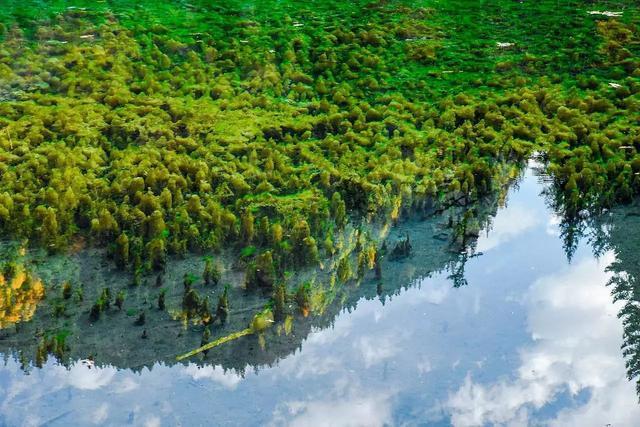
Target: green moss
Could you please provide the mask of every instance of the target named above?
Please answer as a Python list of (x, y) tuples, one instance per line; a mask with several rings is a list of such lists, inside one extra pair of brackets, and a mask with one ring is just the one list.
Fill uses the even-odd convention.
[(229, 314), (229, 301), (228, 296), (229, 286), (225, 285), (223, 293), (219, 297), (217, 306), (216, 311), (216, 317), (221, 320), (224, 324)]
[(221, 278), (220, 272), (211, 259), (207, 258), (205, 261), (205, 265), (203, 273), (203, 278), (205, 285), (217, 285)]
[(295, 295), (295, 300), (297, 304), (299, 309), (304, 315), (308, 314), (311, 308), (311, 284), (307, 282), (300, 285), (297, 289)]
[(274, 317), (276, 321), (280, 321), (284, 320), (287, 314), (287, 307), (286, 303), (287, 299), (287, 290), (285, 284), (281, 283), (275, 287), (273, 298), (273, 309)]
[(257, 250), (258, 249), (254, 246), (246, 246), (248, 247), (244, 247), (240, 252), (240, 256), (244, 258), (249, 258), (255, 254)]
[(123, 290), (121, 290), (116, 294), (115, 304), (121, 311), (124, 304), (125, 298), (125, 294)]
[(64, 299), (70, 299), (72, 295), (73, 291), (73, 288), (70, 282), (69, 281), (65, 281), (63, 284), (62, 289), (62, 294)]
[(128, 263), (129, 259), (129, 240), (126, 234), (121, 234), (116, 240), (116, 246), (114, 258), (117, 265), (121, 268), (125, 268)]
[(340, 282), (344, 283), (352, 278), (352, 274), (351, 261), (349, 255), (345, 255), (339, 260), (337, 270), (337, 276)]

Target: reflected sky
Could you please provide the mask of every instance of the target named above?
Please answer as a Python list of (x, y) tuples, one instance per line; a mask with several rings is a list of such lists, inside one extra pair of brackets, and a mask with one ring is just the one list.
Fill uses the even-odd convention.
[(477, 243), (482, 255), (469, 260), (466, 269), (467, 287), (453, 288), (445, 273), (417, 280), (409, 289), (384, 301), (362, 299), (355, 310), (339, 314), (331, 328), (314, 330), (303, 342), (300, 350), (256, 373), (251, 367), (242, 375), (214, 366), (155, 365), (139, 372), (92, 366), (90, 362), (78, 361), (68, 369), (49, 361), (43, 369), (34, 369), (25, 375), (18, 362), (10, 359), (0, 369), (0, 425), (142, 425), (232, 425), (357, 426), (430, 424), (465, 426), (488, 425), (634, 426), (640, 417), (634, 385), (627, 380), (621, 351), (622, 325), (616, 315), (621, 306), (613, 303), (606, 283), (610, 275), (604, 270), (615, 258), (610, 252), (596, 260), (586, 245), (580, 247), (569, 265), (558, 237), (556, 218), (545, 206), (539, 181), (530, 170)]

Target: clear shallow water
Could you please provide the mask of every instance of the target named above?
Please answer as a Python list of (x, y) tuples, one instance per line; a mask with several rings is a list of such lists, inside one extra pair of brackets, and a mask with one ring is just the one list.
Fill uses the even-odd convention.
[[(480, 237), (477, 248), (483, 254), (470, 259), (465, 267), (468, 286), (454, 288), (444, 272), (414, 281), (396, 295), (385, 299), (362, 299), (354, 310), (341, 312), (328, 329), (314, 329), (296, 350), (271, 367), (247, 368), (243, 375), (212, 365), (156, 365), (136, 371), (76, 363), (68, 369), (51, 361), (26, 375), (12, 357), (0, 369), (0, 425), (286, 425), (494, 425), (501, 425), (634, 426), (640, 414), (633, 382), (627, 381), (622, 353), (622, 325), (617, 315), (622, 303), (614, 304), (606, 283), (611, 275), (604, 270), (615, 258), (611, 251), (595, 259), (588, 244), (580, 245), (571, 263), (567, 262), (557, 226), (557, 218), (545, 206), (538, 178), (529, 170), (518, 189), (511, 189), (506, 207), (499, 210), (491, 229)], [(413, 244), (417, 255), (395, 267), (404, 270), (420, 259), (420, 244)]]

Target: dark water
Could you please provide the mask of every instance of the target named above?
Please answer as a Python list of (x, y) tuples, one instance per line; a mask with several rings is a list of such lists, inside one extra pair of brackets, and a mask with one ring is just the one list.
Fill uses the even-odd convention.
[[(491, 228), (483, 232), (476, 246), (481, 255), (468, 259), (465, 272), (467, 286), (453, 287), (447, 272), (437, 273), (405, 284), (401, 291), (388, 298), (361, 299), (354, 310), (341, 312), (328, 328), (315, 327), (306, 337), (296, 337), (295, 325), (291, 340), (299, 339), (303, 343), (272, 366), (246, 367), (243, 374), (211, 364), (168, 365), (164, 362), (136, 370), (92, 366), (92, 362), (78, 361), (67, 368), (49, 360), (43, 369), (33, 369), (27, 374), (11, 356), (0, 369), (0, 425), (145, 425), (328, 425), (506, 425), (635, 426), (640, 415), (633, 383), (627, 380), (621, 347), (624, 328), (617, 315), (624, 302), (613, 303), (606, 269), (616, 258), (611, 249), (595, 259), (591, 246), (582, 242), (568, 264), (555, 216), (540, 195), (543, 185), (530, 168), (518, 187), (510, 191), (505, 207), (499, 210)], [(396, 264), (386, 273), (400, 278), (407, 269), (421, 270), (428, 256), (428, 244), (420, 241), (431, 236), (416, 237), (414, 258)], [(277, 351), (267, 345), (264, 351)]]

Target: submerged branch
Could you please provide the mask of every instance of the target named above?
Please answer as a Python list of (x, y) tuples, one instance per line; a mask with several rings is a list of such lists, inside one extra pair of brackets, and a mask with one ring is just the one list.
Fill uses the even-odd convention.
[(176, 357), (176, 360), (179, 361), (189, 358), (209, 349), (244, 336), (252, 334), (254, 332), (252, 328), (247, 328), (243, 330), (231, 334), (211, 342), (201, 347), (184, 354)]

